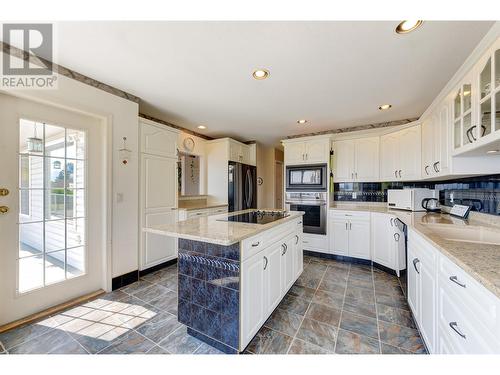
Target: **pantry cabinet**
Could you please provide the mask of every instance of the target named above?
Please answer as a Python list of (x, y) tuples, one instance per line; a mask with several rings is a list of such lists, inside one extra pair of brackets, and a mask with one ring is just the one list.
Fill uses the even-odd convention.
[(382, 173), (381, 179), (384, 181), (413, 181), (421, 179), (420, 171), (421, 167), (421, 126), (417, 125), (399, 131), (381, 136), (380, 147), (380, 162)]
[(367, 182), (378, 181), (380, 176), (379, 169), (379, 147), (380, 137), (369, 137), (350, 140), (342, 140), (334, 142), (334, 152), (335, 160), (334, 177), (336, 182)]
[(329, 137), (316, 137), (305, 140), (300, 140), (283, 141), (285, 153), (285, 164), (290, 165), (310, 164), (321, 163), (328, 163), (329, 159), (330, 145), (330, 141)]

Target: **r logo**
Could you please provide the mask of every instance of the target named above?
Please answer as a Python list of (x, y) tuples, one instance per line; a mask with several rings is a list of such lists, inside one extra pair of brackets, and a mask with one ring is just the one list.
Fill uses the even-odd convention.
[[(28, 58), (23, 60), (13, 59), (6, 53), (3, 54), (3, 75), (52, 75), (53, 31), (52, 24), (3, 24), (3, 38), (4, 42), (27, 52), (30, 54)], [(34, 64), (33, 60), (37, 60), (38, 64)], [(41, 62), (37, 57), (42, 58)]]

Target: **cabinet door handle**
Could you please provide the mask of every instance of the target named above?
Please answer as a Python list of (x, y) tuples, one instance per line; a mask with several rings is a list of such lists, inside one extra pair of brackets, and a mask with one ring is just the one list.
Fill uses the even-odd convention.
[(390, 218), (390, 221), (391, 227), (394, 226), (394, 219), (392, 218)]
[(425, 167), (425, 171), (428, 176), (429, 174), (428, 170), (429, 166), (430, 165), (426, 165)]
[(349, 230), (352, 230), (352, 224), (353, 223), (349, 222)]
[(400, 234), (398, 233), (394, 233), (394, 238), (396, 242), (399, 242), (400, 236)]
[(397, 177), (397, 170), (395, 170), (395, 173), (394, 171), (395, 174), (396, 179)]
[(466, 339), (466, 335), (459, 330), (457, 322), (450, 322), (449, 325), (458, 335), (464, 339)]
[(348, 229), (348, 223), (347, 222), (345, 223), (346, 229), (347, 231)]
[(264, 270), (266, 270), (268, 265), (268, 259), (265, 255), (263, 258), (265, 262), (264, 266)]
[(401, 178), (402, 177), (401, 174), (402, 170), (399, 170), (399, 177)]
[(282, 256), (286, 253), (285, 244), (280, 245), (282, 246), (282, 250), (281, 254)]
[(296, 243), (295, 244), (297, 245), (299, 241), (299, 236), (297, 235), (295, 235), (296, 239)]
[(251, 243), (253, 244), (250, 246), (255, 247), (259, 246), (260, 242), (261, 241), (259, 241), (255, 243)]
[(355, 179), (359, 178), (357, 176), (357, 172), (355, 172)]
[(306, 160), (308, 160), (308, 153), (304, 154), (306, 155)]
[(466, 288), (466, 284), (459, 282), (457, 276), (450, 276), (449, 278), (451, 281), (464, 288)]
[(413, 265), (415, 269), (415, 271), (419, 274), (420, 272), (417, 267), (417, 263), (421, 262), (420, 261), (418, 258), (414, 258), (416, 259), (413, 259)]
[(351, 175), (351, 179), (354, 179), (354, 174), (352, 171)]
[(302, 221), (300, 221), (297, 223), (298, 225), (302, 224)]
[(439, 171), (437, 167), (437, 164), (440, 162), (435, 162), (433, 165), (433, 169), (434, 169), (437, 174)]

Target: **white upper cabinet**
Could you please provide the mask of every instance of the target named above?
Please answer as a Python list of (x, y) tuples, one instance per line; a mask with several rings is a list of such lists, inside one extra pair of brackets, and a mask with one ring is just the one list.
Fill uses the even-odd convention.
[(437, 177), (450, 174), (451, 144), (451, 140), (450, 103), (445, 100), (436, 109), (422, 124), (422, 168), (421, 173), (423, 179)]
[(329, 162), (330, 140), (326, 137), (319, 137), (316, 139), (310, 139), (303, 141), (294, 140), (292, 141), (284, 141), (285, 164), (290, 165), (308, 164), (327, 163)]
[(412, 181), (421, 179), (421, 125), (416, 125), (381, 137), (380, 150), (380, 166), (382, 172), (381, 179), (384, 181)]
[(336, 182), (352, 182), (350, 181), (362, 182), (379, 181), (379, 137), (369, 137), (360, 139), (336, 141), (334, 143), (334, 151), (335, 161), (334, 177)]
[(168, 127), (160, 124), (152, 124), (145, 122), (146, 120), (141, 119), (141, 152), (166, 157), (177, 157), (177, 146), (178, 132), (170, 131)]
[(490, 49), (480, 58), (470, 73), (469, 72), (454, 91), (453, 112), (453, 155), (485, 155), (487, 150), (498, 149), (500, 142), (500, 39), (497, 39)]
[(228, 139), (229, 156), (229, 160), (250, 165), (256, 165), (255, 148), (253, 145), (247, 145), (231, 139)]

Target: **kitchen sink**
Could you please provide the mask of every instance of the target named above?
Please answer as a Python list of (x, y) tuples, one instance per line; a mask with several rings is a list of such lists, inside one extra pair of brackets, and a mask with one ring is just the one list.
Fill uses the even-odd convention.
[(457, 227), (453, 225), (441, 224), (443, 225), (435, 224), (423, 224), (428, 228), (430, 232), (446, 240), (464, 242), (500, 245), (500, 231), (496, 231), (485, 227), (477, 226), (471, 226)]

